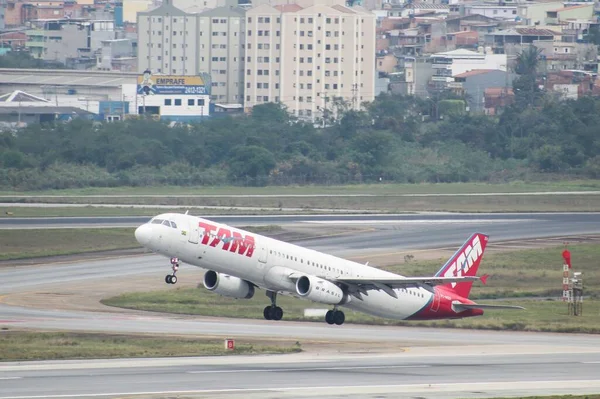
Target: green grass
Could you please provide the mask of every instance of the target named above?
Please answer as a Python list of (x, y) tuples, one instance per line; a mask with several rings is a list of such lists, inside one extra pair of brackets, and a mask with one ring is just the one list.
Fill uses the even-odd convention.
[[(140, 196), (114, 197), (101, 196), (97, 197), (81, 196), (24, 198), (0, 198), (0, 202), (19, 202), (24, 201), (37, 203), (114, 204), (121, 207), (105, 209), (92, 207), (59, 209), (43, 208), (35, 210), (8, 205), (0, 211), (0, 217), (11, 217), (5, 213), (10, 212), (15, 216), (25, 216), (26, 211), (31, 216), (49, 216), (51, 212), (57, 216), (68, 215), (81, 212), (90, 215), (124, 215), (142, 214), (149, 215), (165, 212), (169, 209), (146, 210), (133, 208), (132, 205), (160, 206), (171, 206), (182, 211), (187, 207), (204, 207), (204, 209), (190, 209), (194, 214), (255, 213), (281, 212), (290, 213), (314, 213), (321, 209), (352, 210), (356, 212), (401, 212), (435, 211), (474, 212), (551, 212), (564, 211), (583, 212), (600, 211), (600, 194), (538, 195), (434, 196), (420, 197), (378, 194), (374, 193), (370, 196), (330, 196), (305, 197), (297, 196), (255, 197), (248, 195), (233, 197), (214, 195), (208, 197), (188, 196), (169, 196), (147, 197)], [(294, 208), (298, 210), (290, 211), (281, 208)], [(211, 209), (211, 207), (222, 207), (226, 209)]]
[[(2, 245), (2, 251), (0, 255), (0, 260), (11, 260), (63, 255), (69, 255), (105, 251), (141, 248), (134, 236), (135, 228), (99, 228), (55, 229), (0, 229), (0, 241)], [(245, 230), (267, 235), (282, 232), (281, 226), (273, 225), (241, 227)]]
[[(600, 273), (596, 266), (600, 261), (600, 245), (585, 244), (570, 247), (575, 269), (583, 272), (586, 298), (583, 307), (583, 317), (568, 316), (567, 305), (558, 299), (562, 294), (562, 259), (560, 254), (562, 247), (500, 253), (485, 256), (480, 274), (491, 274), (487, 287), (476, 282), (472, 293), (482, 303), (495, 303), (492, 298), (504, 298), (501, 304), (514, 304), (524, 306), (527, 310), (489, 310), (481, 317), (453, 320), (418, 322), (397, 321), (379, 318), (348, 310), (346, 314), (346, 322), (372, 324), (437, 326), (462, 328), (600, 333), (600, 300), (594, 298), (599, 294)], [(261, 291), (249, 300), (239, 300), (221, 297), (203, 289), (174, 288), (167, 291), (139, 293), (130, 293), (103, 300), (106, 305), (150, 311), (211, 316), (225, 316), (245, 318), (262, 318), (262, 310), (267, 302)], [(285, 311), (284, 320), (307, 320), (303, 315), (304, 308), (326, 308), (328, 307), (289, 297), (278, 297), (278, 303)], [(441, 261), (435, 262), (411, 262), (390, 268), (405, 275), (429, 275), (438, 270)], [(540, 295), (551, 299), (539, 299)]]
[[(205, 216), (210, 215), (274, 215), (274, 209), (246, 209), (237, 207), (233, 207), (221, 209), (203, 208), (199, 207), (195, 208), (176, 207), (170, 208), (138, 208), (125, 205), (117, 207), (104, 207), (91, 205), (83, 207), (18, 207), (12, 206), (4, 207), (0, 207), (0, 218), (33, 217), (91, 217), (114, 216), (146, 216), (151, 217), (158, 214), (171, 212), (182, 213), (188, 210), (193, 214)], [(298, 214), (317, 213), (319, 212), (277, 210), (278, 213), (293, 214)]]
[(236, 339), (235, 350), (224, 350), (224, 341), (212, 338), (190, 338), (162, 336), (58, 332), (1, 331), (0, 336), (0, 352), (2, 356), (1, 361), (15, 361), (57, 359), (116, 358), (225, 355), (244, 354), (275, 354), (301, 352), (301, 345), (297, 342), (271, 340), (270, 342), (250, 339)]
[(379, 195), (425, 193), (474, 193), (499, 192), (563, 191), (577, 191), (600, 190), (600, 181), (593, 179), (587, 180), (570, 180), (539, 182), (530, 182), (518, 181), (500, 184), (474, 183), (448, 183), (432, 184), (428, 183), (416, 184), (371, 184), (336, 186), (314, 186), (256, 187), (175, 187), (171, 186), (149, 187), (84, 188), (80, 189), (33, 191), (28, 192), (0, 191), (0, 195), (60, 195), (64, 196), (79, 195), (163, 195), (172, 196), (193, 194), (216, 195), (239, 194), (243, 195), (258, 194), (284, 194), (288, 195), (301, 194), (374, 194)]
[(80, 229), (0, 229), (0, 241), (2, 245), (2, 251), (0, 255), (0, 260), (20, 259), (60, 255), (65, 255), (122, 249), (137, 248), (141, 246), (135, 240), (133, 228), (84, 228)]

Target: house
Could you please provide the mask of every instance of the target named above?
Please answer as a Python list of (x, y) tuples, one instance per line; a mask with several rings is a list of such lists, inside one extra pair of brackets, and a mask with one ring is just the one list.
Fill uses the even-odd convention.
[(489, 88), (503, 87), (507, 90), (512, 86), (512, 82), (515, 76), (507, 71), (488, 69), (477, 69), (466, 72), (454, 76), (454, 82), (449, 86), (456, 92), (466, 96), (468, 105), (471, 112), (481, 113), (485, 112), (485, 90)]

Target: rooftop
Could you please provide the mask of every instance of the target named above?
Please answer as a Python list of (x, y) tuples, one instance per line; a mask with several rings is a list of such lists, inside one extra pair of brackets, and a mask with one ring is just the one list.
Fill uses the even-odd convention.
[(467, 77), (479, 75), (488, 73), (494, 71), (498, 71), (500, 70), (490, 69), (477, 69), (455, 75), (454, 77), (457, 78), (467, 78)]
[(48, 70), (26, 69), (18, 69), (0, 68), (0, 84), (13, 84), (34, 85), (38, 86), (43, 85), (82, 86), (119, 87), (123, 84), (136, 84), (137, 78), (139, 74), (132, 72), (96, 72), (76, 70)]

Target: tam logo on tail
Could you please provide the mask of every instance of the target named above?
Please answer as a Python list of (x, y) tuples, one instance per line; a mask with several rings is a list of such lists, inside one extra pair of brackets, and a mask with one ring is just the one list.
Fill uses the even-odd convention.
[[(488, 240), (488, 236), (480, 233), (476, 233), (471, 236), (446, 264), (445, 264), (435, 276), (452, 277), (475, 276), (482, 258)], [(469, 282), (463, 283), (452, 283), (448, 285), (460, 295), (467, 298), (473, 283)]]

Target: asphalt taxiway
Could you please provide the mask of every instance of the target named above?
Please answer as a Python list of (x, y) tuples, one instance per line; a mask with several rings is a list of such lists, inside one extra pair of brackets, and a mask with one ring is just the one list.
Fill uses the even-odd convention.
[[(28, 328), (52, 330), (155, 333), (242, 338), (248, 336), (343, 342), (354, 348), (357, 342), (388, 342), (401, 349), (389, 354), (357, 353), (306, 353), (278, 356), (171, 359), (129, 359), (47, 362), (0, 363), (0, 399), (20, 398), (129, 397), (135, 395), (146, 398), (199, 397), (253, 398), (322, 397), (332, 398), (417, 397), (429, 398), (484, 397), (531, 394), (600, 392), (600, 337), (596, 335), (482, 331), (354, 325), (330, 326), (323, 323), (230, 319), (124, 311), (107, 308), (100, 312), (30, 304), (10, 305), (10, 297), (26, 292), (65, 292), (79, 284), (107, 283), (114, 279), (125, 280), (134, 288), (139, 279), (156, 276), (156, 286), (163, 284), (162, 277), (169, 268), (165, 259), (155, 255), (141, 255), (122, 258), (55, 264), (0, 268), (0, 295), (4, 296), (0, 309), (0, 327), (11, 329)], [(600, 214), (475, 214), (471, 215), (379, 216), (368, 215), (348, 219), (345, 214), (341, 221), (367, 227), (357, 232), (298, 242), (307, 247), (343, 256), (436, 248), (457, 248), (474, 229), (491, 235), (490, 242), (526, 237), (559, 236), (600, 233)], [(336, 219), (294, 219), (291, 223), (336, 223), (341, 215), (333, 215)], [(258, 220), (265, 224), (281, 224), (280, 219)], [(238, 219), (228, 224), (246, 224), (249, 219)], [(181, 277), (185, 278), (186, 266), (182, 266)]]

